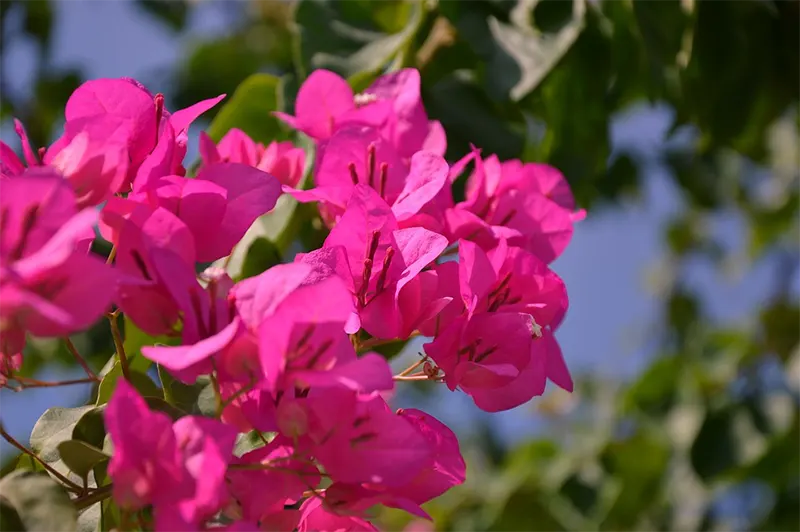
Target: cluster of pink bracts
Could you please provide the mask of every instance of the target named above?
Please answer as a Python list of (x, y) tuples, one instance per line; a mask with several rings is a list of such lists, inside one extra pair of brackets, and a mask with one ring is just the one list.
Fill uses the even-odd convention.
[[(278, 115), (283, 121), (316, 141), (317, 153), (311, 190), (296, 189), (304, 172), (305, 153), (288, 142), (260, 145), (235, 129), (217, 144), (201, 133), (202, 164), (195, 178), (184, 177), (188, 126), (222, 96), (170, 114), (163, 99), (129, 78), (87, 81), (68, 99), (64, 135), (46, 150), (33, 151), (19, 123), (25, 163), (2, 143), (0, 308), (2, 372), (6, 378), (19, 368), (26, 335), (58, 338), (86, 329), (114, 304), (145, 333), (182, 336), (181, 346), (146, 346), (141, 352), (187, 384), (212, 372), (223, 407), (219, 419), (187, 415), (173, 423), (164, 413), (153, 411), (129, 384), (120, 380), (104, 416), (115, 448), (109, 467), (116, 503), (131, 512), (152, 504), (156, 530), (205, 530), (221, 513), (231, 530), (374, 530), (364, 511), (378, 503), (428, 517), (419, 506), (464, 481), (465, 467), (455, 435), (434, 417), (417, 410), (391, 411), (385, 400), (397, 380), (430, 379), (468, 394), (485, 411), (508, 410), (543, 393), (547, 379), (570, 392), (573, 384), (553, 334), (567, 312), (568, 300), (563, 281), (547, 267), (567, 246), (579, 213), (564, 177), (551, 166), (483, 158), (477, 150), (451, 166), (444, 159), (446, 133), (437, 121), (429, 121), (421, 101), (419, 72), (403, 70), (382, 76), (362, 94), (354, 95), (344, 79), (319, 69), (306, 80), (297, 97), (296, 116)], [(210, 268), (197, 277), (196, 264), (225, 258), (257, 218), (270, 211), (283, 192), (302, 202), (317, 202), (322, 219), (332, 229), (322, 247), (235, 284), (223, 269)], [(394, 377), (384, 357), (366, 350), (384, 340), (405, 339), (418, 334), (431, 337), (420, 364)], [(232, 453), (238, 434), (254, 430), (278, 433), (267, 445), (239, 456)], [(88, 251), (98, 226), (100, 235), (115, 246), (115, 259), (106, 261)], [(471, 162), (475, 166), (466, 184), (466, 201), (454, 204), (451, 185)], [(442, 260), (457, 251), (458, 262)]]

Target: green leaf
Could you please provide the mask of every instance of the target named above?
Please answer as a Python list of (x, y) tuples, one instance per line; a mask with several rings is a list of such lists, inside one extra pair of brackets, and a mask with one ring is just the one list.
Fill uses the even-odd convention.
[(767, 349), (775, 353), (784, 361), (788, 360), (793, 350), (800, 342), (800, 330), (797, 325), (800, 321), (800, 308), (797, 303), (786, 299), (781, 299), (762, 311), (760, 316), (764, 334), (764, 338)]
[(644, 373), (627, 391), (625, 395), (626, 409), (637, 409), (650, 415), (657, 416), (666, 415), (675, 403), (682, 369), (681, 358), (677, 356), (669, 356), (657, 358)]
[(260, 436), (257, 431), (252, 431), (248, 433), (239, 435), (233, 452), (235, 456), (240, 457), (249, 452), (262, 447), (265, 445), (264, 439), (268, 443), (275, 437), (276, 433), (265, 433)]
[[(349, 2), (336, 2), (324, 0), (300, 0), (295, 13), (295, 21), (298, 27), (297, 66), (302, 77), (306, 77), (314, 69), (325, 68), (336, 72), (348, 79), (357, 90), (365, 88), (372, 76), (378, 73), (398, 55), (404, 55), (423, 20), (424, 8), (422, 2), (382, 2), (378, 4), (367, 3), (361, 9), (349, 9), (356, 5)], [(393, 4), (397, 9), (382, 21), (375, 19), (382, 16), (380, 10), (389, 7)]]
[(455, 159), (469, 152), (470, 142), (484, 150), (483, 155), (497, 154), (500, 159), (518, 158), (523, 148), (523, 135), (513, 128), (500, 109), (488, 99), (485, 93), (473, 82), (461, 76), (451, 76), (444, 79), (425, 92), (424, 99), (431, 118), (439, 120), (448, 133), (448, 160)]
[[(118, 381), (123, 375), (121, 364), (117, 361), (112, 368), (102, 379), (98, 389), (96, 405), (102, 405), (107, 403), (112, 396)], [(130, 382), (143, 397), (158, 397), (162, 396), (162, 391), (153, 381), (148, 375), (136, 371), (130, 370)]]
[(541, 33), (528, 25), (525, 16), (520, 17), (523, 21), (510, 24), (503, 23), (494, 16), (487, 18), (488, 28), (495, 43), (487, 63), (486, 79), (489, 93), (498, 96), (510, 97), (514, 101), (519, 101), (535, 89), (545, 77), (556, 65), (576, 41), (584, 25), (583, 19), (585, 8), (583, 0), (575, 0), (572, 20), (555, 33)]
[(168, 404), (187, 412), (193, 412), (199, 395), (206, 384), (199, 379), (194, 385), (188, 385), (181, 382), (176, 379), (163, 367), (158, 364), (158, 372), (161, 382), (165, 400)]
[(208, 135), (217, 143), (232, 128), (239, 128), (257, 142), (267, 143), (276, 140), (285, 140), (289, 138), (288, 131), (270, 112), (283, 109), (283, 95), (282, 80), (272, 75), (259, 73), (251, 75), (241, 83), (232, 96), (220, 110), (207, 131)]
[(404, 348), (408, 344), (409, 340), (398, 340), (390, 343), (385, 344), (371, 348), (370, 347), (370, 351), (376, 352), (380, 354), (388, 360), (390, 360), (401, 353)]
[(17, 511), (4, 499), (0, 498), (0, 531), (4, 532), (9, 531), (20, 532), (25, 531), (25, 527)]
[(72, 439), (79, 440), (96, 447), (102, 447), (106, 434), (104, 419), (105, 404), (91, 409), (82, 415), (75, 425), (72, 434)]
[(180, 344), (180, 337), (162, 335), (160, 336), (152, 336), (139, 329), (126, 315), (124, 318), (124, 347), (129, 366), (131, 370), (144, 374), (150, 369), (152, 362), (141, 354), (141, 348), (146, 346), (161, 345), (175, 346)]
[(759, 434), (746, 410), (727, 405), (721, 408), (708, 411), (702, 426), (695, 439), (690, 452), (691, 463), (698, 476), (705, 481), (709, 481), (733, 473), (738, 466), (750, 462), (763, 455), (764, 447), (764, 437)]
[[(69, 496), (63, 488), (46, 474), (21, 471), (16, 471), (0, 480), (0, 500), (15, 510), (25, 530), (36, 531), (70, 532), (77, 530), (77, 515)], [(11, 511), (6, 507), (2, 513), (3, 517), (2, 530), (13, 530), (19, 523)]]
[(176, 407), (171, 405), (161, 398), (159, 397), (143, 397), (148, 406), (151, 410), (161, 412), (166, 414), (174, 421), (176, 421), (188, 413)]
[(97, 464), (111, 458), (99, 449), (80, 440), (68, 440), (62, 442), (58, 445), (58, 449), (61, 459), (67, 466), (72, 471), (83, 478), (87, 478), (89, 473)]
[(185, 25), (188, 13), (188, 3), (180, 1), (164, 0), (136, 0), (140, 7), (165, 24), (173, 31), (180, 31)]
[(664, 476), (670, 460), (671, 449), (663, 436), (652, 430), (639, 427), (631, 437), (609, 443), (602, 452), (600, 458), (605, 470), (620, 482), (620, 491), (606, 514), (601, 529), (621, 530), (633, 528), (644, 511), (658, 498)]
[(66, 408), (56, 407), (46, 410), (37, 421), (32, 430), (30, 438), (31, 449), (43, 460), (48, 463), (59, 461), (58, 446), (61, 442), (71, 439), (75, 426), (83, 416), (95, 407), (90, 405), (74, 408)]
[(241, 272), (238, 278), (243, 279), (258, 275), (276, 264), (280, 264), (282, 260), (280, 251), (276, 245), (266, 238), (260, 236), (249, 247), (242, 266)]

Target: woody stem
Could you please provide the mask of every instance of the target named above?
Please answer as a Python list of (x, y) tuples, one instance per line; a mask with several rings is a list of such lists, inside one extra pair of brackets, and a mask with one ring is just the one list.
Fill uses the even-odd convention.
[(88, 365), (84, 358), (80, 355), (70, 338), (67, 336), (65, 339), (65, 343), (67, 348), (79, 364), (83, 368), (87, 375), (92, 381), (99, 382), (100, 380), (98, 376), (94, 372)]
[(25, 447), (9, 434), (5, 430), (4, 426), (0, 422), (0, 435), (13, 446), (36, 461), (46, 470), (64, 484), (67, 489), (76, 493), (81, 493), (84, 491), (82, 487), (73, 482), (53, 468), (30, 450)]
[(39, 381), (39, 380), (22, 377), (13, 377), (14, 380), (21, 384), (21, 388), (30, 388), (53, 387), (81, 384), (87, 384), (96, 382), (100, 379), (94, 378), (86, 378), (58, 381)]
[(426, 356), (421, 359), (410, 366), (397, 375), (401, 377), (407, 376), (413, 372), (416, 369), (427, 361), (428, 357)]

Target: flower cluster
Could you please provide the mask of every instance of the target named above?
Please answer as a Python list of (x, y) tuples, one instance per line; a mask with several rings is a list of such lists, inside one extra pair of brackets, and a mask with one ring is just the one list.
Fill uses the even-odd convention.
[[(465, 480), (465, 467), (455, 435), (431, 415), (411, 409), (392, 411), (385, 400), (401, 380), (430, 380), (464, 392), (484, 411), (509, 410), (544, 392), (547, 379), (570, 392), (573, 384), (554, 335), (568, 308), (564, 283), (548, 266), (569, 243), (575, 221), (581, 218), (564, 177), (551, 166), (484, 158), (478, 149), (451, 165), (444, 159), (447, 138), (440, 123), (429, 120), (421, 100), (419, 72), (409, 68), (381, 76), (363, 94), (354, 94), (345, 80), (326, 70), (315, 70), (298, 91), (295, 116), (277, 113), (280, 119), (317, 143), (311, 189), (301, 189), (306, 153), (289, 142), (260, 144), (235, 128), (217, 143), (200, 133), (201, 164), (195, 177), (187, 177), (184, 165), (190, 123), (224, 97), (216, 98), (170, 114), (163, 99), (130, 78), (88, 81), (74, 92), (66, 105), (64, 134), (50, 148), (33, 151), (20, 124), (24, 162), (2, 143), (0, 275), (1, 372), (6, 379), (19, 369), (26, 335), (61, 337), (85, 329), (114, 306), (147, 334), (180, 337), (180, 344), (143, 346), (142, 354), (188, 385), (210, 374), (218, 405), (217, 417), (183, 416), (176, 420), (150, 407), (131, 384), (121, 379), (104, 414), (114, 451), (109, 467), (115, 502), (127, 513), (150, 507), (157, 530), (202, 530), (223, 521), (230, 530), (374, 530), (366, 510), (378, 504), (429, 517), (420, 506)], [(301, 202), (316, 202), (329, 233), (321, 247), (235, 283), (222, 268), (197, 268), (229, 255), (254, 221), (271, 210), (284, 192)], [(419, 335), (431, 338), (419, 363), (394, 376), (386, 359), (370, 348)], [(240, 454), (233, 452), (241, 433), (258, 434), (264, 445)], [(95, 225), (113, 250), (107, 261), (91, 252)], [(472, 165), (463, 202), (454, 202), (452, 184)]]

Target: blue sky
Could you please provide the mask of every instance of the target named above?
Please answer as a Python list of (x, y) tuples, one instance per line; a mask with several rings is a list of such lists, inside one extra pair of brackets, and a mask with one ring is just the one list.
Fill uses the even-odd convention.
[[(571, 308), (558, 336), (568, 363), (574, 372), (592, 372), (606, 377), (633, 376), (644, 366), (648, 353), (646, 342), (649, 328), (658, 318), (658, 295), (648, 286), (648, 277), (664, 252), (661, 236), (663, 223), (683, 208), (680, 193), (672, 186), (666, 170), (654, 162), (647, 165), (642, 200), (607, 210), (594, 211), (577, 226), (571, 246), (552, 266), (566, 282), (570, 296)], [(193, 14), (190, 33), (180, 40), (128, 2), (73, 1), (52, 3), (58, 11), (53, 39), (54, 63), (59, 66), (80, 66), (89, 78), (131, 76), (146, 82), (172, 67), (194, 39), (225, 31), (225, 22), (218, 5), (202, 5)], [(732, 278), (723, 278), (713, 266), (700, 262), (692, 264), (686, 273), (690, 286), (699, 288), (714, 319), (740, 321), (766, 296), (770, 273), (763, 264)], [(78, 388), (50, 389), (31, 389), (19, 394), (1, 390), (2, 420), (10, 432), (25, 442), (36, 419), (48, 406), (72, 406), (86, 394)], [(640, 107), (616, 119), (611, 127), (614, 149), (633, 148), (639, 153), (655, 153), (662, 148), (670, 119), (670, 109), (661, 107)], [(15, 93), (29, 90), (34, 64), (32, 43), (20, 43), (3, 51), (9, 89)], [(461, 434), (468, 433), (475, 409), (468, 398), (441, 389), (442, 401), (435, 401), (434, 413)], [(524, 408), (492, 416), (492, 422), (506, 439), (513, 442), (532, 433), (539, 425), (534, 409)], [(721, 213), (712, 220), (712, 229), (731, 251), (744, 250), (745, 224), (733, 213)], [(2, 140), (16, 148), (19, 144), (9, 127), (2, 128)], [(684, 139), (691, 139), (691, 132), (685, 132)], [(9, 450), (4, 441), (1, 451)], [(189, 158), (197, 151), (193, 145)], [(45, 377), (57, 378), (52, 372)]]

